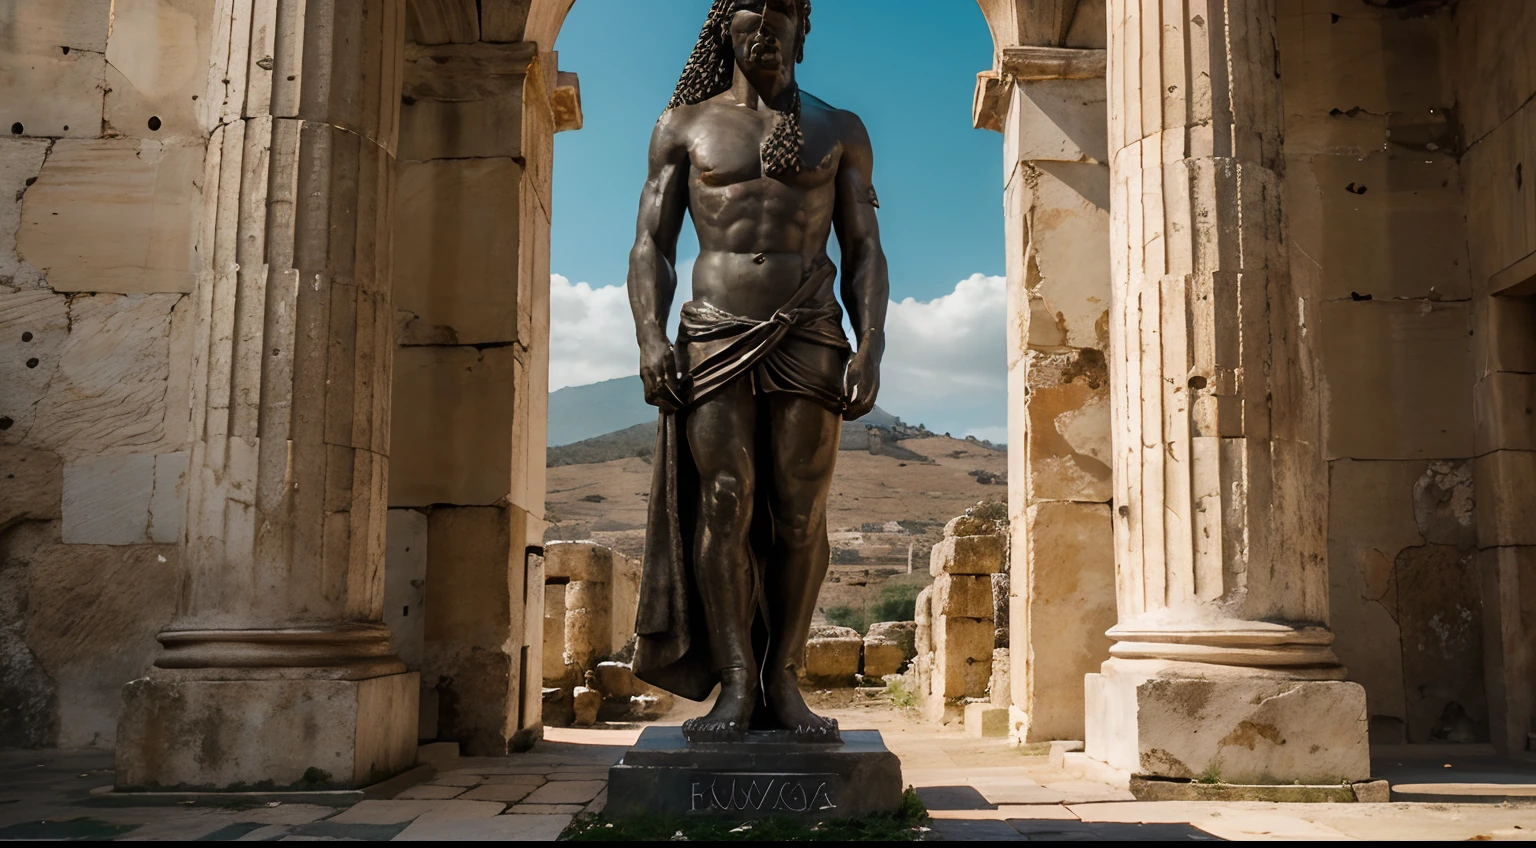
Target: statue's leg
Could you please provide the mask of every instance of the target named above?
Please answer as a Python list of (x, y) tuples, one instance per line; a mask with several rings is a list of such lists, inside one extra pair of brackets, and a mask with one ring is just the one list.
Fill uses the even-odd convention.
[(803, 655), (818, 595), (829, 565), (830, 553), (826, 508), (840, 441), (841, 417), (813, 400), (798, 395), (778, 393), (768, 396), (770, 421), (768, 439), (771, 454), (761, 465), (768, 490), (765, 494), (773, 518), (775, 556), (765, 567), (765, 584), (771, 617), (771, 640), (763, 678), (766, 696), (780, 724), (813, 733), (835, 732), (836, 724), (811, 712), (800, 693), (796, 670)]
[(755, 582), (748, 549), (756, 482), (754, 438), (757, 418), (757, 401), (747, 380), (738, 380), (689, 412), (686, 419), (687, 439), (699, 477), (696, 530), (693, 542), (695, 570), (709, 634), (712, 661), (722, 678), (721, 691), (711, 712), (698, 724), (701, 729), (716, 731), (746, 731), (758, 686), (756, 665), (751, 647), (752, 597)]

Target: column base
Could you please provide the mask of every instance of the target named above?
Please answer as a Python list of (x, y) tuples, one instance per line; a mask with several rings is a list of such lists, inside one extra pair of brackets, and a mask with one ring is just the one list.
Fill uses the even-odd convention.
[(1211, 781), (1234, 784), (1335, 784), (1367, 780), (1370, 774), (1366, 700), (1363, 687), (1353, 682), (1319, 678), (1317, 674), (1168, 661), (1111, 659), (1098, 674), (1085, 675), (1086, 723), (1085, 754), (1136, 776)]
[(116, 753), (116, 785), (119, 790), (320, 790), (360, 788), (388, 778), (414, 765), (416, 749), (419, 673), (406, 672), (359, 679), (328, 679), (306, 675), (311, 669), (291, 669), (292, 676), (262, 675), (262, 679), (212, 679), (197, 672), (155, 669), (150, 676), (130, 682), (124, 687)]

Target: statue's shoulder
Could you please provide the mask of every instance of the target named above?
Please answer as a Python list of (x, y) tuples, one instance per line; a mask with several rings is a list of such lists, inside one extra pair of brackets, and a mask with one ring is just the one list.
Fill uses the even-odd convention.
[(868, 146), (868, 133), (862, 121), (856, 113), (835, 107), (802, 89), (801, 91), (802, 113), (811, 112), (816, 114), (830, 126), (839, 139), (846, 145)]

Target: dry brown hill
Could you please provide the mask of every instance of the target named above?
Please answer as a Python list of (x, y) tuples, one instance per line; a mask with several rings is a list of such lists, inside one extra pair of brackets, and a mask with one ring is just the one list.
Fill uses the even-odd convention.
[[(925, 540), (935, 536), (945, 522), (982, 500), (1006, 500), (1006, 453), (975, 442), (935, 436), (901, 440), (898, 445), (927, 461), (849, 450), (840, 451), (829, 507), (829, 523), (836, 542), (858, 532), (875, 525), (901, 522), (905, 531)], [(545, 539), (594, 539), (632, 556), (640, 555), (652, 468), (646, 458), (632, 457), (596, 463), (562, 465), (548, 469), (546, 517), (553, 523)], [(875, 560), (895, 560), (896, 552), (889, 556), (877, 555)], [(905, 564), (905, 545), (898, 554)]]

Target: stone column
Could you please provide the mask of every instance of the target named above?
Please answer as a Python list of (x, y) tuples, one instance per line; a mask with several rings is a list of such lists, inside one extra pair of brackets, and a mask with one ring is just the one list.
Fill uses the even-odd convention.
[(1317, 294), (1295, 285), (1288, 270), (1279, 173), (1282, 158), (1280, 89), (1273, 0), (1195, 0), (1171, 7), (1153, 0), (1110, 0), (1108, 66), (1113, 288), (1110, 320), (1118, 608), (1110, 660), (1087, 680), (1087, 754), (1133, 774), (1244, 783), (1335, 783), (1366, 778), (1369, 771), (1364, 690), (1348, 681), (1330, 646), (1325, 547), (1327, 490), (1322, 456), (1315, 344)]
[(332, 788), (368, 785), (414, 764), (418, 681), (392, 653), (382, 614), (391, 365), (390, 242), (401, 69), (402, 2), (218, 0), (205, 110), (211, 132), (203, 184), (205, 206), (193, 365), (192, 437), (183, 575), (176, 619), (158, 637), (164, 649), (151, 675), (126, 686), (117, 747), (117, 783), (121, 788), (217, 788), (265, 782), (278, 788)]
[(581, 124), (575, 75), (557, 73), (555, 56), (531, 41), (477, 42), (475, 30), (434, 33), (417, 27), (407, 45), (400, 137), (395, 280), (396, 355), (389, 505), (429, 512), (427, 594), (422, 663), (423, 703), (438, 713), (434, 737), (459, 742), (468, 755), (498, 756), (531, 746), (541, 735), (541, 633), (544, 579), (533, 550), (542, 539), (548, 386), (549, 252), (553, 135)]

